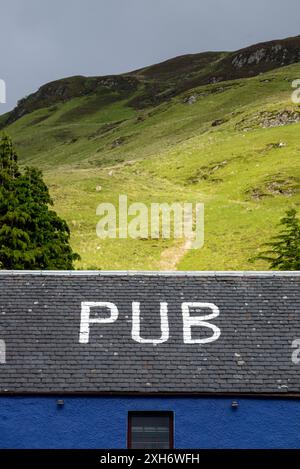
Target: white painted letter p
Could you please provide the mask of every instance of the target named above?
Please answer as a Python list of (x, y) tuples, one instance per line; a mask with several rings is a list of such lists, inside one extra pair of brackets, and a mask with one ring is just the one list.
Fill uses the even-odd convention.
[[(112, 323), (116, 321), (118, 317), (118, 310), (116, 305), (112, 303), (108, 302), (81, 302), (81, 319), (80, 330), (79, 343), (88, 344), (89, 342), (90, 324), (96, 324), (94, 323), (103, 324)], [(110, 310), (110, 316), (106, 318), (90, 318), (90, 310), (95, 307), (100, 308), (106, 308)]]

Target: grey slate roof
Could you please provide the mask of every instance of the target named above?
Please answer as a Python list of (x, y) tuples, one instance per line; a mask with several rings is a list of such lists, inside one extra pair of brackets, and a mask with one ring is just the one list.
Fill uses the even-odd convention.
[[(0, 393), (183, 393), (233, 393), (300, 394), (300, 365), (292, 362), (293, 342), (300, 337), (300, 273), (179, 273), (167, 274), (143, 273), (47, 272), (42, 273), (8, 272), (1, 271), (0, 276), (0, 345), (4, 340), (6, 347), (6, 363), (0, 363)], [(209, 321), (220, 329), (222, 335), (213, 342), (202, 344), (184, 344), (181, 302), (199, 302), (214, 303), (220, 310), (219, 316)], [(106, 301), (115, 303), (120, 313), (115, 323), (90, 324), (90, 340), (88, 344), (79, 343), (81, 303), (85, 301), (93, 302)], [(159, 302), (167, 302), (170, 336), (169, 341), (156, 345), (135, 342), (131, 336), (132, 302), (141, 302), (141, 337), (157, 338), (161, 337)], [(193, 327), (193, 337), (207, 337), (212, 335), (212, 330), (201, 327)], [(106, 316), (108, 311), (94, 309), (93, 317)]]

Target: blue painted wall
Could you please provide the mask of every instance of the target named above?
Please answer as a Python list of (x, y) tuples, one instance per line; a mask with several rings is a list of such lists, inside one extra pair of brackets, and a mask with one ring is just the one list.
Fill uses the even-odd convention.
[(72, 397), (64, 396), (65, 404), (63, 408), (57, 408), (55, 397), (0, 397), (0, 448), (126, 448), (127, 418), (128, 411), (141, 410), (158, 410), (173, 411), (175, 416), (175, 448), (300, 448), (300, 401), (279, 399), (238, 399), (239, 407), (236, 411), (231, 408), (232, 399), (219, 398), (161, 397)]

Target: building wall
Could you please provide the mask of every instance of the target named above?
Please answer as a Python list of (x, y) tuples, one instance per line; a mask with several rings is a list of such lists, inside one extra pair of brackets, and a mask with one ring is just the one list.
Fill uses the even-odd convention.
[[(0, 397), (0, 448), (126, 448), (128, 411), (158, 410), (174, 412), (175, 431), (175, 448), (300, 448), (300, 401), (279, 399), (253, 399), (170, 397), (74, 397), (64, 396), (64, 406), (60, 409), (56, 403), (58, 397)], [(234, 399), (240, 404), (237, 410), (232, 409), (231, 404)]]

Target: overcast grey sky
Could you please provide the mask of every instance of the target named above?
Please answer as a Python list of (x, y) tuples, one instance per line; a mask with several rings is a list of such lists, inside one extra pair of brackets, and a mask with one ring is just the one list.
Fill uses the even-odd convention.
[(234, 50), (257, 42), (296, 35), (300, 34), (300, 0), (1, 0), (0, 52), (1, 56), (0, 79), (6, 80), (7, 92), (7, 105), (0, 104), (0, 115), (12, 108), (18, 99), (34, 91), (44, 83), (60, 78), (73, 75), (101, 75), (119, 73), (131, 70), (182, 54), (199, 52), (209, 50)]

